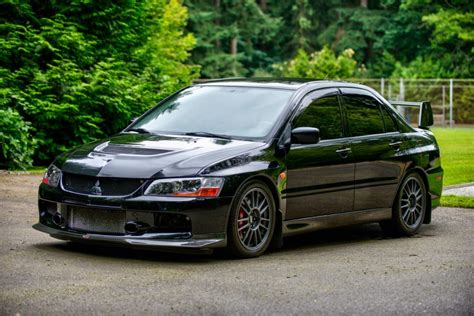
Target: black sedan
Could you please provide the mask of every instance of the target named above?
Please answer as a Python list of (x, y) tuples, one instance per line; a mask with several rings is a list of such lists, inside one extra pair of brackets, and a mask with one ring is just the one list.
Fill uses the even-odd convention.
[(434, 121), (429, 103), (398, 103), (397, 106), (420, 106), (418, 128), (412, 127), (395, 108), (373, 89), (362, 85), (331, 81), (265, 80), (217, 80), (194, 85), (173, 94), (148, 111), (117, 135), (82, 146), (60, 156), (50, 165), (39, 188), (39, 222), (32, 227), (56, 238), (65, 240), (157, 248), (165, 250), (210, 251), (215, 248), (227, 247), (230, 252), (239, 257), (261, 256), (269, 246), (280, 247), (285, 236), (326, 228), (360, 223), (379, 222), (383, 230), (393, 235), (414, 235), (423, 224), (430, 223), (432, 209), (439, 205), (443, 176), (438, 145), (428, 127)]

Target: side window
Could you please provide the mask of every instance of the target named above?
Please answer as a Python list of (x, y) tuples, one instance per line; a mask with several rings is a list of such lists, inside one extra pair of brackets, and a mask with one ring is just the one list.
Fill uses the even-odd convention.
[(390, 114), (388, 109), (384, 106), (382, 105), (381, 107), (384, 125), (385, 125), (385, 132), (394, 132), (398, 131), (396, 124), (393, 118)]
[(319, 129), (321, 140), (334, 139), (343, 137), (342, 126), (342, 119), (338, 100), (336, 95), (316, 99), (311, 102), (303, 112), (303, 113), (299, 115), (293, 123), (292, 128), (300, 127), (314, 127)]
[(358, 136), (374, 134), (384, 133), (384, 125), (378, 101), (369, 96), (363, 95), (345, 95), (343, 98), (346, 109), (349, 129), (352, 136)]

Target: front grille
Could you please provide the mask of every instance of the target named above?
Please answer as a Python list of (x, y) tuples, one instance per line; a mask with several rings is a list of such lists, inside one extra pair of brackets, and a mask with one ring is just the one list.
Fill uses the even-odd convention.
[(155, 155), (162, 154), (170, 151), (168, 150), (157, 149), (149, 148), (145, 148), (129, 146), (120, 145), (112, 144), (108, 144), (108, 145), (100, 150), (100, 151), (105, 153), (124, 154), (145, 155)]
[(124, 226), (126, 221), (126, 215), (125, 211), (115, 210), (108, 210), (91, 208), (77, 207), (68, 207), (68, 224), (69, 228), (80, 231), (94, 233), (123, 234), (125, 234)]
[(139, 179), (110, 178), (106, 177), (96, 177), (64, 173), (62, 181), (64, 188), (69, 191), (83, 194), (109, 196), (119, 196), (128, 195), (134, 192), (142, 185), (144, 181)]

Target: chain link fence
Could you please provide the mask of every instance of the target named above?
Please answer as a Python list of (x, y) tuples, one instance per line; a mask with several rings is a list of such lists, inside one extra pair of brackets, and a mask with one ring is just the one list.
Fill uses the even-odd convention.
[[(474, 79), (381, 79), (353, 79), (347, 80), (352, 82), (359, 83), (372, 87), (384, 96), (387, 100), (408, 101), (430, 101), (433, 109), (435, 126), (452, 126), (470, 124), (474, 124)], [(418, 115), (415, 109), (404, 112), (408, 120), (415, 123)]]

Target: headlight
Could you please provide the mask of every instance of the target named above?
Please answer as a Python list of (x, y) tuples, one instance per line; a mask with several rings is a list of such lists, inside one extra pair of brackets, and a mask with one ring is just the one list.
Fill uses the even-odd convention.
[(222, 188), (224, 182), (224, 178), (209, 178), (197, 178), (175, 179), (162, 179), (154, 181), (149, 185), (144, 194), (147, 195), (168, 196), (191, 197), (214, 197), (218, 196)]
[(62, 175), (62, 173), (60, 169), (53, 165), (50, 165), (48, 169), (45, 173), (42, 180), (43, 183), (56, 187), (59, 183)]

